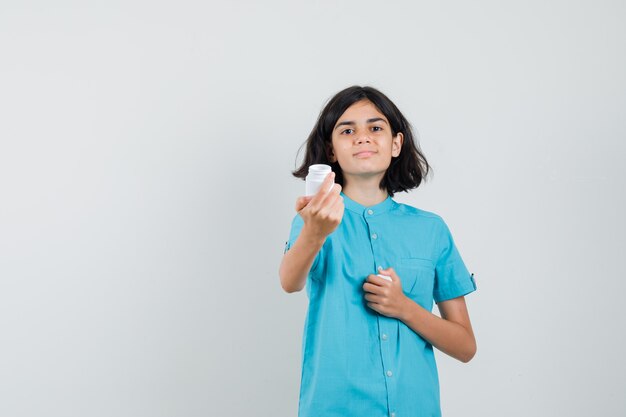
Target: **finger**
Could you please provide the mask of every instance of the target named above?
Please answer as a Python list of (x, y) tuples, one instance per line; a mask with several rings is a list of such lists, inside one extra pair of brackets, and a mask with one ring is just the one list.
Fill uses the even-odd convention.
[(308, 205), (312, 198), (312, 196), (302, 196), (297, 199), (296, 202), (295, 208), (296, 212), (298, 212)]
[(378, 286), (368, 282), (367, 282), (362, 286), (363, 290), (367, 293), (376, 294), (380, 294), (381, 287)]
[(343, 218), (344, 208), (344, 202), (343, 197), (339, 196), (335, 201), (332, 206), (331, 209), (331, 213), (341, 219)]
[(326, 190), (326, 193), (330, 192), (333, 188), (334, 185), (336, 185), (334, 181), (335, 181), (336, 175), (335, 173), (331, 171), (332, 172), (328, 174), (326, 179), (324, 180), (329, 182), (328, 183), (324, 182), (323, 185), (324, 188), (321, 188), (320, 191), (322, 191)]
[(331, 188), (328, 192), (324, 197), (322, 201), (322, 205), (331, 205), (338, 199), (342, 198), (340, 194), (342, 190), (342, 186), (339, 184), (333, 184)]
[(369, 303), (368, 301), (367, 305), (369, 308), (382, 315), (380, 307), (378, 304), (374, 303)]
[(335, 213), (335, 205), (338, 204), (338, 201), (343, 204), (343, 198), (340, 194), (341, 190), (341, 186), (338, 184), (334, 184), (332, 190), (325, 195), (323, 199), (319, 200), (315, 200), (311, 201), (310, 205), (312, 211), (317, 212), (324, 215), (330, 215), (331, 213)]
[(313, 197), (311, 201), (314, 205), (318, 205), (326, 196), (331, 188), (331, 187), (334, 182), (335, 176), (335, 172), (330, 172), (326, 177), (321, 186), (319, 190)]
[(367, 280), (368, 282), (380, 287), (384, 287), (390, 284), (390, 282), (386, 279), (385, 279), (373, 274), (369, 275), (368, 274)]
[(372, 294), (368, 294), (365, 294), (364, 298), (369, 302), (373, 303), (380, 304), (380, 301), (382, 301), (382, 298), (379, 296)]
[[(326, 181), (321, 187), (318, 193), (312, 203), (313, 206), (318, 208), (325, 207), (330, 207), (336, 199), (340, 197), (342, 187), (338, 184), (330, 183), (326, 184)], [(323, 192), (324, 189), (328, 190), (327, 192)]]

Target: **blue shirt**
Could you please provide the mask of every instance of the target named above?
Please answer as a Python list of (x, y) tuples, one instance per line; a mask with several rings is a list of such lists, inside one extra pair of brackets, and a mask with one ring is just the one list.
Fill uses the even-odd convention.
[[(399, 320), (381, 315), (367, 307), (362, 287), (368, 274), (376, 274), (378, 269), (393, 267), (400, 278), (404, 293), (430, 312), (434, 303), (466, 295), (476, 289), (475, 282), (463, 263), (447, 226), (438, 215), (396, 202), (389, 197), (385, 201), (370, 207), (362, 206), (342, 193), (345, 209), (342, 221), (335, 231), (329, 235), (315, 259), (307, 280), (306, 288), (309, 304), (303, 335), (303, 358), (299, 406), (299, 417), (396, 417), (441, 416), (438, 376), (432, 345)], [(300, 215), (295, 216), (286, 250), (294, 243), (304, 224)]]

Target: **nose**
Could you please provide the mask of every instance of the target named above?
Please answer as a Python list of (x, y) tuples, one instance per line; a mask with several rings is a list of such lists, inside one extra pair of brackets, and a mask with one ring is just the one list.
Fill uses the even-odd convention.
[(363, 134), (356, 136), (356, 144), (371, 143), (371, 140), (368, 134), (367, 133), (363, 133)]

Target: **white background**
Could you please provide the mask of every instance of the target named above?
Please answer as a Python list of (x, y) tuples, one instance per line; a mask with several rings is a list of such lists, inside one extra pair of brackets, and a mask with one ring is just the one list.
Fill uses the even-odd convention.
[(467, 299), (480, 350), (468, 365), (438, 353), (444, 416), (557, 416), (622, 415), (626, 414), (623, 310), (625, 233), (626, 79), (626, 4), (620, 1), (433, 2), (317, 1), (214, 2), (208, 1), (18, 2), (0, 1), (0, 416), (295, 416), (297, 407), (302, 330), (307, 302), (305, 294), (284, 294), (276, 274), (297, 198), (304, 184), (290, 176), (299, 150), (327, 99), (350, 84), (371, 85), (385, 92), (412, 122), (435, 173), (423, 187), (396, 199), (441, 215), (449, 225), (468, 268), (474, 272), (479, 289)]

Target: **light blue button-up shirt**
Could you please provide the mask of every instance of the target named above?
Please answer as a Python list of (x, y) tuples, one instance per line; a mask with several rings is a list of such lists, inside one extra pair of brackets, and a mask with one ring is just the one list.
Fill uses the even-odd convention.
[[(398, 319), (385, 317), (367, 307), (362, 287), (367, 276), (392, 266), (400, 278), (405, 294), (430, 312), (434, 303), (465, 295), (476, 289), (474, 280), (464, 265), (447, 226), (438, 215), (396, 202), (390, 198), (374, 206), (364, 207), (342, 194), (346, 206), (342, 222), (334, 232), (328, 236), (309, 273), (306, 287), (309, 303), (303, 338), (303, 358), (299, 407), (299, 417), (397, 417), (440, 416), (439, 387), (437, 370), (432, 346)], [(304, 223), (297, 214), (293, 221), (287, 249), (294, 243)]]

